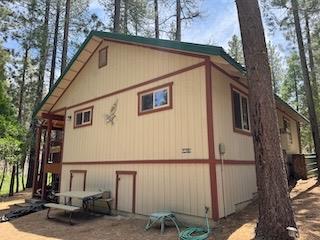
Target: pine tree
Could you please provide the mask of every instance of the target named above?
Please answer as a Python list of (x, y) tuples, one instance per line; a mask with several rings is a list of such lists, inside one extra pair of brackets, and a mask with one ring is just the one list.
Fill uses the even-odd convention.
[(256, 239), (279, 239), (283, 240), (290, 239), (286, 229), (289, 226), (295, 226), (294, 216), (288, 193), (288, 186), (283, 156), (280, 144), (279, 131), (277, 121), (277, 117), (274, 96), (272, 89), (272, 78), (268, 58), (264, 32), (259, 5), (257, 0), (236, 0), (240, 25), (242, 39), (249, 86), (250, 99), (249, 103), (250, 109), (250, 115), (252, 126), (254, 148), (256, 165), (259, 211), (259, 217), (256, 232)]
[(238, 62), (243, 65), (244, 65), (243, 51), (242, 46), (241, 40), (237, 35), (233, 35), (231, 40), (228, 43), (228, 51), (229, 55), (235, 59)]

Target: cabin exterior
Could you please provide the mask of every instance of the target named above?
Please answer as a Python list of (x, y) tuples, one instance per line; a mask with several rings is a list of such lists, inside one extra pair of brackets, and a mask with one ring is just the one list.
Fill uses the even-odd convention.
[[(114, 199), (113, 208), (121, 211), (145, 215), (165, 209), (189, 217), (204, 217), (204, 206), (210, 207), (210, 216), (215, 220), (232, 213), (249, 202), (256, 193), (256, 182), (253, 145), (248, 114), (248, 90), (243, 68), (219, 47), (144, 38), (104, 32), (92, 32), (83, 44), (66, 69), (35, 112), (41, 122), (37, 129), (36, 158), (33, 193), (45, 199), (49, 172), (56, 183), (58, 191), (79, 190), (110, 190)], [(301, 153), (299, 130), (299, 124), (307, 120), (276, 96), (277, 111), (283, 149), (288, 155)]]

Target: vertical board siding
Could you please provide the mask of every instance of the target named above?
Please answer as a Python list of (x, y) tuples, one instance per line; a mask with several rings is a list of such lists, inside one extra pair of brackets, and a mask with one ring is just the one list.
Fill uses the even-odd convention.
[[(94, 105), (92, 125), (84, 128), (73, 129), (73, 120), (66, 121), (65, 127), (64, 154), (64, 162), (76, 162), (130, 160), (176, 159), (208, 159), (208, 154), (206, 124), (205, 93), (204, 66), (196, 69), (174, 76), (164, 80), (159, 83), (155, 83), (135, 89), (107, 98), (90, 103), (90, 105)], [(173, 109), (138, 116), (138, 92), (168, 82), (173, 82), (172, 90), (173, 98)], [(106, 123), (105, 116), (110, 113), (110, 108), (118, 100), (116, 115), (114, 120), (114, 124)], [(73, 116), (73, 112), (80, 108), (86, 107), (86, 104), (77, 108), (67, 110), (67, 116)], [(182, 154), (182, 148), (191, 148), (191, 153), (187, 154)]]
[(251, 136), (243, 135), (243, 134), (234, 132), (233, 127), (232, 103), (230, 83), (231, 83), (245, 92), (248, 91), (224, 74), (217, 70), (212, 67), (212, 75), (213, 83), (212, 81), (213, 97), (213, 108), (214, 112), (213, 115), (214, 129), (215, 149), (216, 159), (220, 159), (219, 152), (219, 144), (222, 143), (225, 145), (226, 152), (224, 156), (225, 159), (240, 160), (254, 160), (253, 140)]
[(287, 154), (298, 154), (299, 152), (299, 139), (297, 125), (297, 121), (293, 119), (289, 116), (281, 111), (277, 110), (278, 119), (279, 127), (281, 130), (283, 127), (283, 119), (284, 117), (290, 121), (291, 131), (292, 139), (292, 143), (285, 144), (284, 134), (283, 136), (281, 133), (282, 149), (286, 150)]
[[(217, 181), (218, 189), (219, 211), (219, 216), (222, 217), (224, 216), (224, 202), (226, 215), (228, 215), (235, 212), (236, 208), (236, 204), (242, 203), (252, 199), (253, 195), (257, 190), (256, 184), (256, 180), (255, 165), (224, 165), (223, 172), (221, 172), (221, 163), (217, 167)], [(222, 178), (222, 174), (224, 176), (223, 180), (224, 190), (224, 201), (223, 203)]]
[[(136, 213), (144, 215), (148, 215), (153, 212), (164, 210), (171, 210), (178, 213), (195, 216), (204, 216), (204, 206), (210, 206), (210, 192), (208, 191), (210, 184), (209, 170), (207, 164), (147, 164), (124, 165), (77, 165), (75, 166), (63, 165), (62, 170), (62, 178), (61, 191), (66, 191), (68, 184), (70, 172), (71, 169), (83, 170), (87, 170), (86, 185), (86, 190), (90, 191), (97, 190), (110, 190), (112, 193), (112, 198), (115, 199), (116, 171), (136, 171)], [(128, 195), (127, 198), (131, 199), (130, 191), (127, 191)], [(122, 197), (125, 193), (122, 190)]]
[[(146, 48), (105, 41), (94, 54), (79, 74), (72, 84), (56, 104), (53, 110), (72, 105), (85, 101), (140, 83), (181, 69), (203, 61), (203, 59), (185, 56), (162, 51), (158, 51)], [(98, 67), (98, 56), (99, 50), (107, 46), (108, 46), (108, 65), (101, 68)]]
[[(233, 119), (232, 106), (231, 89), (230, 85), (231, 83), (245, 92), (248, 92), (245, 88), (238, 84), (227, 76), (216, 69), (212, 68), (213, 110), (214, 135), (215, 145), (215, 154), (216, 159), (221, 160), (221, 157), (219, 153), (219, 144), (224, 143), (226, 152), (223, 157), (224, 159), (239, 160), (254, 160), (253, 140), (251, 136), (240, 134), (233, 131)], [(225, 206), (226, 216), (236, 211), (236, 204), (244, 202), (252, 199), (254, 193), (257, 191), (256, 184), (255, 165), (224, 165), (223, 172), (224, 196), (224, 200), (223, 202), (222, 187), (221, 163), (216, 165), (219, 209), (219, 217), (224, 217), (224, 202)]]

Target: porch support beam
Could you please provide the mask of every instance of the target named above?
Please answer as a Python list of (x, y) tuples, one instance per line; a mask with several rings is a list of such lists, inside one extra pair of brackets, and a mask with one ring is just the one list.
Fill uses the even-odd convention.
[(50, 142), (52, 126), (52, 119), (50, 119), (49, 118), (48, 123), (46, 134), (45, 151), (43, 164), (44, 164), (43, 168), (44, 167), (42, 183), (41, 199), (44, 200), (45, 194), (45, 189), (47, 181), (47, 172), (45, 171), (46, 167), (45, 167), (48, 161), (49, 157), (50, 146)]
[(58, 115), (47, 113), (42, 113), (41, 116), (42, 118), (50, 120), (64, 121), (64, 116)]
[(37, 128), (36, 126), (36, 132), (35, 149), (35, 163), (33, 175), (32, 193), (32, 195), (33, 197), (37, 189), (37, 185), (36, 187), (37, 182), (39, 166), (39, 162), (40, 148), (41, 142), (42, 126), (38, 126)]

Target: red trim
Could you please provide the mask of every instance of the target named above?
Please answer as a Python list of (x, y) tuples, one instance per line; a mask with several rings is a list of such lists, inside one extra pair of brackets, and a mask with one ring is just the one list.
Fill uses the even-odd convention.
[[(88, 106), (90, 107), (83, 108), (75, 111), (74, 114), (73, 128), (76, 129), (74, 128), (79, 128), (84, 127), (91, 126), (93, 121), (93, 110), (94, 106)], [(85, 112), (87, 111), (91, 111), (90, 118), (90, 122), (79, 125), (76, 125), (76, 117), (77, 113), (81, 112)]]
[(84, 67), (85, 67), (87, 63), (91, 58), (94, 54), (95, 52), (100, 46), (103, 42), (104, 41), (101, 41), (94, 50), (87, 60), (82, 66), (69, 84), (68, 85), (63, 91), (59, 98), (57, 99), (50, 109), (49, 111), (50, 113), (52, 109), (53, 109), (56, 104), (64, 94), (66, 91), (74, 81), (72, 80), (77, 79), (76, 78), (80, 73)]
[[(157, 159), (153, 160), (122, 160), (116, 161), (118, 160), (108, 161), (96, 161), (76, 162), (65, 162), (62, 164), (67, 165), (102, 165), (121, 164), (208, 164), (211, 162), (207, 159), (184, 159), (180, 160), (176, 159), (169, 160), (165, 159), (161, 160), (162, 159)], [(237, 164), (241, 165), (248, 164), (253, 164), (256, 162), (253, 160), (227, 160), (229, 159), (222, 161), (227, 165), (232, 165)], [(215, 160), (213, 161), (217, 164), (221, 164), (221, 160)]]
[(209, 159), (180, 159), (182, 160), (176, 159), (156, 159), (154, 160), (123, 160), (99, 161), (95, 161), (75, 162), (63, 162), (64, 165), (87, 165), (106, 164), (205, 164), (209, 163)]
[(73, 190), (72, 189), (72, 185), (73, 175), (75, 173), (83, 173), (84, 175), (83, 190), (84, 192), (86, 188), (86, 180), (87, 170), (70, 170), (70, 176), (69, 187), (69, 191)]
[[(167, 110), (172, 109), (173, 105), (173, 99), (172, 88), (173, 82), (170, 82), (156, 87), (138, 92), (138, 116), (151, 113)], [(145, 93), (152, 92), (159, 89), (163, 89), (164, 88), (168, 88), (169, 90), (168, 95), (169, 93), (168, 105), (164, 107), (156, 108), (158, 109), (153, 109), (145, 111), (141, 111), (141, 96), (145, 94)]]
[[(241, 93), (241, 94), (246, 96), (248, 100), (249, 101), (248, 93), (247, 93), (240, 89), (236, 86), (230, 83), (231, 93), (232, 114), (233, 130), (236, 133), (248, 136), (252, 136), (250, 120), (249, 118), (249, 126), (250, 130), (248, 131), (244, 131), (246, 130), (240, 129), (235, 127), (234, 114), (234, 107), (233, 94), (233, 90), (237, 90), (236, 91)], [(241, 101), (241, 97), (240, 95), (240, 99)], [(249, 102), (247, 103), (249, 104)]]
[(205, 62), (206, 88), (206, 92), (207, 114), (207, 126), (208, 140), (209, 162), (210, 179), (211, 189), (211, 200), (212, 212), (212, 216), (214, 220), (218, 220), (219, 219), (218, 196), (217, 184), (216, 167), (214, 143), (214, 139), (213, 116), (213, 109), (212, 86), (212, 80), (211, 69), (210, 58), (208, 57)]
[(137, 172), (135, 171), (116, 171), (116, 195), (115, 208), (117, 211), (118, 207), (118, 197), (119, 183), (119, 179), (120, 181), (119, 175), (132, 175), (133, 177), (133, 188), (132, 205), (132, 213), (135, 213), (136, 197), (136, 176)]
[[(223, 160), (223, 164), (228, 165), (254, 165), (255, 163), (255, 161), (253, 160)], [(222, 164), (222, 160), (216, 160), (217, 165), (218, 164)]]
[[(150, 84), (179, 74), (198, 68), (204, 65), (205, 63), (206, 62), (201, 62), (196, 64), (195, 64), (181, 69), (164, 75), (154, 78), (138, 84), (133, 85), (129, 87), (124, 88), (95, 98), (88, 100), (66, 107), (66, 109), (70, 109), (73, 108), (86, 104), (102, 99), (106, 98), (131, 90)], [(59, 110), (55, 110), (54, 112), (61, 111), (61, 109), (57, 109)]]
[(50, 113), (42, 113), (41, 116), (41, 118), (46, 119), (48, 119), (60, 121), (64, 121), (64, 116), (52, 114)]
[(105, 41), (113, 42), (123, 44), (132, 46), (136, 46), (145, 48), (159, 51), (173, 53), (173, 54), (177, 54), (186, 56), (198, 58), (204, 58), (202, 59), (208, 58), (206, 57), (208, 56), (199, 54), (187, 52), (176, 50), (164, 48), (160, 47), (143, 45), (135, 43), (118, 40), (111, 39), (107, 38), (104, 38)]

